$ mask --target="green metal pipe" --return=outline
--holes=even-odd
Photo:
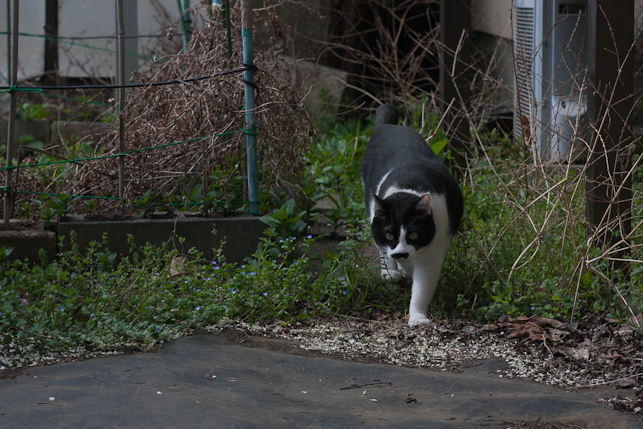
[[[259,202],[257,156],[257,138],[255,110],[255,88],[256,88],[254,76],[255,72],[253,48],[252,21],[252,12],[249,0],[242,0],[241,4],[242,12],[242,32],[243,54],[243,63],[246,68],[244,73],[245,91],[246,139],[247,153],[247,165],[249,202],[249,212],[254,215],[259,215]]]

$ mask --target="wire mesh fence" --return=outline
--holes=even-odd
[[[30,87],[26,84],[8,86],[1,89],[22,97],[28,93],[44,96],[54,92],[84,94],[80,107],[106,99],[113,121],[101,135],[39,147],[18,146],[0,172],[3,182],[10,173],[12,181],[2,189],[5,198],[12,196],[15,209],[28,217],[37,215],[39,197],[65,195],[74,209],[95,216],[118,209],[126,211],[141,205],[193,208],[210,204],[242,206],[259,201],[249,201],[245,182],[247,149],[244,142],[248,132],[259,137],[259,172],[262,182],[287,184],[297,181],[302,169],[301,152],[309,144],[313,129],[308,115],[302,106],[299,91],[292,83],[289,66],[278,57],[279,45],[255,51],[254,64],[243,64],[242,51],[240,2],[236,2],[230,10],[230,20],[225,19],[224,8],[207,6],[205,10],[196,8],[192,12],[204,18],[198,28],[193,28],[189,42],[180,52],[157,56],[148,70],[132,73],[130,83],[121,85],[105,84]],[[250,70],[256,73],[256,124],[251,130],[245,122],[244,83],[241,74]],[[116,110],[114,92],[122,87],[127,91],[127,102],[121,113]],[[123,160],[122,177],[125,184],[119,196],[118,160]],[[125,124],[123,149],[119,147],[118,120]]]

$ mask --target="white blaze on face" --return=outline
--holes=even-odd
[[[405,228],[403,226],[400,230],[399,239],[397,244],[395,248],[389,249],[387,252],[387,256],[390,258],[396,259],[393,255],[405,254],[409,255],[404,260],[412,259],[415,255],[415,248],[407,243],[406,238],[407,233]]]

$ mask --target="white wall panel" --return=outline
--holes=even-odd
[[[44,35],[45,13],[45,0],[20,0],[19,21],[20,33],[27,33],[34,36],[20,36],[18,43],[19,50],[18,73],[18,79],[32,78],[41,75],[44,71],[44,62],[45,42]],[[0,85],[8,85],[8,47],[7,43],[8,35],[7,4],[7,0],[1,0],[0,5],[0,47]]]

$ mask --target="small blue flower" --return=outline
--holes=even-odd
[[[267,292],[263,292],[262,294],[264,297],[268,296],[268,293]]]
[[[156,333],[160,333],[161,332],[161,328],[159,327],[156,328]]]
[[[254,272],[250,272],[249,275],[253,276],[256,275],[256,272],[252,271]]]
[[[307,236],[307,239],[311,239],[312,237],[311,233],[310,235],[309,233]]]
[[[236,292],[236,289],[232,289],[231,292],[232,294],[236,294],[237,290]]]
[[[198,310],[196,311],[200,310],[201,306],[200,308],[200,305],[197,305],[195,308],[195,310]]]
[[[95,313],[91,313],[90,316],[90,318],[93,318],[95,315]]]
[[[63,307],[59,307],[59,310],[63,312],[65,311],[65,308]]]
[[[347,293],[347,290],[344,290],[342,291],[343,295],[347,295],[348,291]]]

